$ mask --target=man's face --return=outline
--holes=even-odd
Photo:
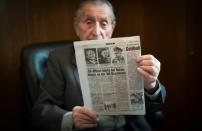
[[[79,21],[75,24],[75,28],[77,36],[81,39],[79,40],[89,40],[104,39],[111,38],[113,32],[114,26],[112,25],[111,12],[110,8],[105,4],[95,4],[89,3],[83,6],[83,12],[80,17]]]
[[[115,56],[119,58],[122,56],[122,51],[116,50],[115,52]]]
[[[102,56],[105,57],[109,57],[109,51],[107,50],[103,50],[101,53]]]
[[[95,52],[92,50],[87,50],[86,53],[86,58],[90,60],[94,60],[95,58]]]

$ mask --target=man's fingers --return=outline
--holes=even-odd
[[[136,62],[141,62],[143,60],[154,60],[156,58],[152,55],[141,55],[143,56],[139,56],[136,58]]]
[[[85,107],[81,109],[81,113],[82,113],[88,116],[92,119],[95,119],[96,121],[96,112],[88,108]]]
[[[91,120],[93,119],[91,119],[87,116],[81,113],[77,113],[80,115],[74,115],[73,118],[74,126],[79,129],[89,128],[96,127],[97,126],[97,122],[93,121]]]
[[[142,60],[139,64],[138,62],[138,66],[144,66],[142,65],[147,66],[153,66],[154,64],[155,63],[151,60]]]
[[[144,78],[150,81],[154,81],[158,78],[156,76],[149,68],[141,66],[143,67],[140,68],[139,66],[137,69],[140,74],[142,74]],[[145,72],[145,70],[146,70],[146,71]],[[152,73],[151,74],[151,72],[152,72]]]
[[[73,108],[73,112],[78,112],[88,115],[92,116],[94,118],[95,117],[96,119],[96,112],[86,107],[76,106]]]
[[[97,126],[96,114],[97,113],[92,110],[88,108],[79,106],[77,106],[73,108],[72,118],[75,126],[77,128],[83,129],[84,128],[89,128]]]
[[[139,67],[144,66],[151,66],[151,68],[156,68],[159,73],[161,64],[154,56],[150,55],[142,55],[144,56],[140,56],[136,58],[136,61]]]
[[[79,115],[88,120],[92,120],[90,121],[95,120],[96,120],[96,112],[88,108],[84,107],[77,106],[73,108],[73,115]]]
[[[94,121],[92,118],[87,115],[83,114],[79,112],[73,112],[73,115],[72,113],[74,121],[78,121],[76,122],[80,121],[78,122],[82,121],[86,121],[86,123],[93,123]]]
[[[160,70],[161,63],[152,55],[141,55],[143,56],[139,56],[136,58],[135,59],[137,63],[138,69],[137,67],[137,71],[144,77],[145,88],[147,89],[150,89],[155,86]]]
[[[155,76],[153,77],[158,76],[158,69],[156,67],[148,66],[141,66],[137,68],[141,69],[142,69],[142,70],[150,75]]]

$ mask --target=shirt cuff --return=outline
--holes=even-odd
[[[157,84],[158,88],[157,86],[158,89],[152,94],[150,94],[146,91],[145,90],[145,95],[151,100],[157,100],[160,92],[161,92],[161,85],[160,87],[158,80],[157,82],[158,86]]]
[[[72,131],[73,124],[72,119],[72,112],[68,112],[64,114],[62,120],[61,131]]]

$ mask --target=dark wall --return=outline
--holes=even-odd
[[[192,129],[199,123],[200,115],[200,108],[198,107],[200,98],[199,96],[202,92],[199,75],[200,75],[201,57],[200,59],[199,54],[201,39],[200,34],[202,34],[200,28],[202,12],[199,6],[199,2],[196,0],[185,0],[153,1],[131,0],[120,1],[114,0],[112,2],[115,8],[117,17],[117,26],[114,33],[114,37],[140,35],[141,39],[142,49],[142,54],[153,54],[162,62],[161,73],[159,77],[160,81],[167,87],[168,96],[163,110],[165,114],[165,117],[163,125],[159,130],[188,130]],[[73,16],[78,0],[74,1],[62,0],[51,0],[47,1],[37,0],[0,0],[0,64],[1,102],[1,128],[5,130],[15,130],[19,131],[26,130],[25,125],[25,105],[22,85],[20,79],[20,60],[19,62],[21,48],[31,43],[48,41],[67,40],[77,39],[74,32],[73,25]]]

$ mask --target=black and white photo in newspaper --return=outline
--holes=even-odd
[[[140,36],[133,36],[131,37],[125,37],[115,38],[104,40],[75,41],[74,43],[75,53],[80,82],[81,86],[82,94],[84,102],[84,106],[91,108],[99,114],[108,115],[141,115],[145,114],[144,86],[143,79],[137,72],[137,65],[134,58],[141,55]]]

